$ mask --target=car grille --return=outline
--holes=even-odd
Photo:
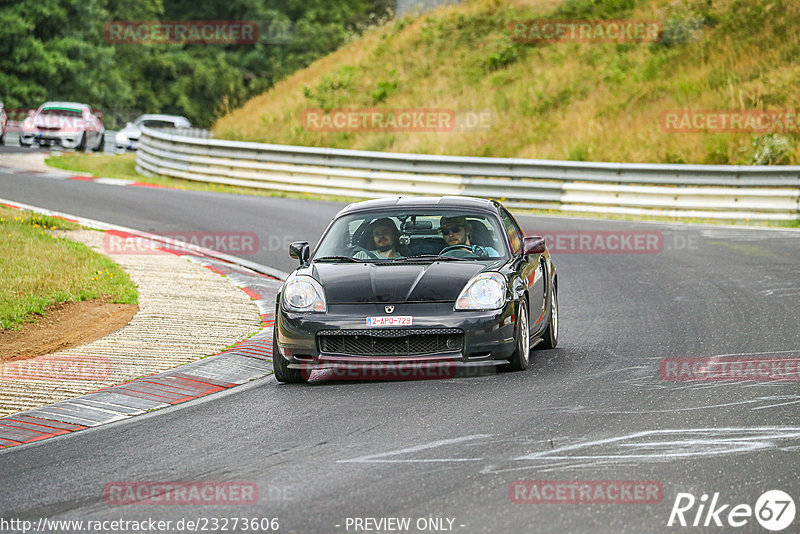
[[[461,352],[463,345],[463,330],[442,328],[434,329],[400,330],[396,329],[370,330],[338,330],[320,331],[317,335],[320,351],[326,353],[365,356],[398,356],[421,355],[454,352]]]

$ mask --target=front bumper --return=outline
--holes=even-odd
[[[459,365],[475,365],[481,363],[493,365],[510,357],[515,347],[515,303],[509,302],[502,309],[489,311],[453,311],[453,303],[398,303],[391,315],[386,313],[383,304],[330,304],[326,313],[294,313],[279,309],[275,327],[278,345],[290,368],[299,369],[322,369],[369,363],[388,364],[449,363]],[[455,350],[443,346],[441,351],[429,351],[425,353],[380,354],[349,353],[341,350],[326,352],[317,334],[343,334],[354,331],[369,338],[370,332],[381,333],[376,338],[399,337],[420,332],[463,333],[463,340]],[[412,325],[407,327],[366,327],[366,317],[413,316]],[[324,344],[330,350],[331,344]]]
[[[129,139],[128,141],[123,143],[115,140],[115,145],[117,150],[122,151],[129,150],[134,151],[138,150],[138,139]]]
[[[72,132],[68,133],[56,132],[39,132],[33,133],[25,132],[20,137],[20,143],[28,145],[35,143],[42,146],[58,145],[65,149],[73,149],[78,147],[83,137],[84,133],[80,132]]]

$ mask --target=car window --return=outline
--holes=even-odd
[[[402,211],[392,210],[346,215],[335,221],[321,241],[313,257],[345,256],[362,261],[379,261],[387,259],[445,254],[464,259],[485,259],[506,258],[508,254],[501,222],[494,216],[481,212],[416,209],[406,209]]]
[[[81,118],[82,114],[81,110],[72,109],[64,108],[44,108],[38,113],[42,116],[57,116],[64,117]]]
[[[165,120],[144,120],[141,124],[142,126],[159,128],[157,127],[174,127],[175,123],[171,121]]]
[[[506,233],[507,233],[513,254],[517,254],[520,252],[522,245],[522,240],[521,231],[515,223],[513,219],[507,211],[504,208],[501,212],[501,217],[504,224]]]

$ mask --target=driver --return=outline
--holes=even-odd
[[[395,223],[390,219],[385,217],[373,221],[370,225],[370,229],[375,249],[369,252],[362,250],[358,251],[353,257],[355,259],[365,259],[400,258],[405,257],[398,253],[396,249],[399,233]]]
[[[469,239],[471,234],[471,227],[464,216],[457,216],[453,217],[442,217],[440,221],[440,232],[445,242],[445,246],[464,245],[472,246]]]
[[[470,241],[472,234],[472,227],[464,216],[455,216],[451,217],[442,217],[440,220],[440,226],[439,231],[445,243],[445,248],[460,245],[478,256],[485,257],[499,257],[499,253],[493,247],[485,247],[478,245],[473,245]]]

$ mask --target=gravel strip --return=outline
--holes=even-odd
[[[226,279],[208,269],[173,254],[164,253],[152,255],[108,254],[111,258],[127,271],[131,278],[139,287],[139,311],[126,327],[94,342],[49,355],[22,361],[28,368],[52,369],[47,362],[56,358],[78,363],[69,369],[76,370],[75,380],[13,380],[0,377],[0,417],[82,395],[86,393],[173,368],[218,353],[233,344],[246,338],[261,328],[260,310],[249,297]],[[74,231],[61,234],[71,239],[82,242],[103,254],[103,233],[94,231]]]

